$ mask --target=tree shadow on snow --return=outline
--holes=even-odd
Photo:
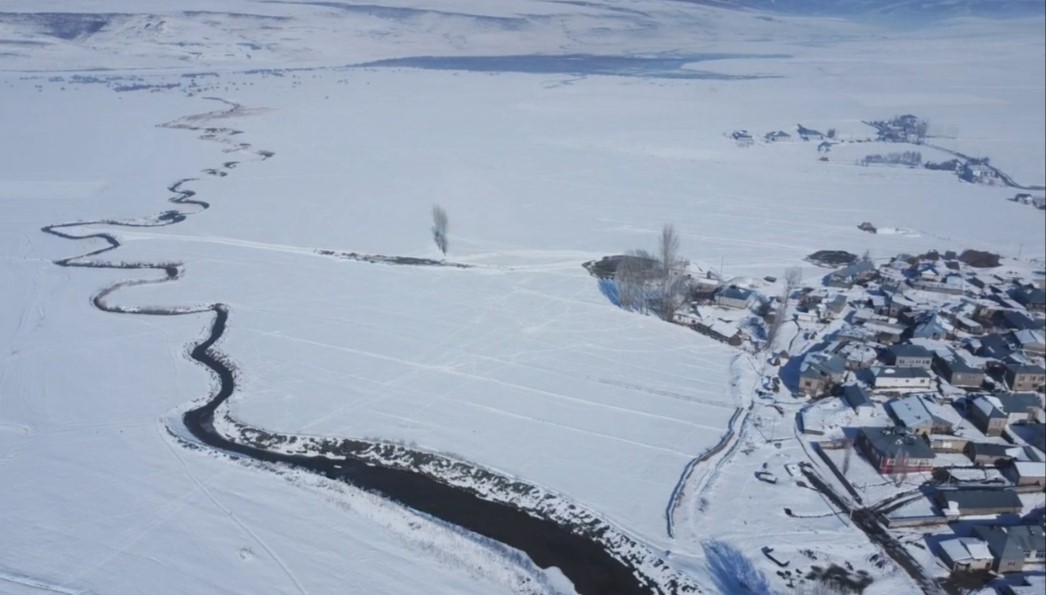
[[[601,279],[598,280],[599,290],[614,306],[621,307],[620,301],[620,297],[617,285],[612,279]]]
[[[733,545],[716,540],[702,542],[711,576],[717,587],[722,593],[749,593],[757,595],[770,595],[772,591],[766,577],[752,565],[751,561]]]

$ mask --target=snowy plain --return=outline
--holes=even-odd
[[[182,448],[163,429],[163,415],[208,392],[208,376],[183,355],[205,326],[205,319],[116,316],[94,310],[88,299],[103,286],[136,273],[56,268],[51,261],[101,247],[43,236],[41,226],[65,221],[140,218],[170,208],[166,187],[182,177],[212,208],[170,228],[130,229],[99,225],[124,243],[112,259],[184,262],[187,275],[176,283],[124,289],[110,299],[120,305],[228,303],[234,312],[222,346],[241,374],[232,414],[259,427],[306,435],[371,437],[449,454],[563,493],[658,550],[713,591],[717,582],[703,543],[730,540],[772,577],[758,549],[771,534],[823,548],[873,550],[861,533],[832,514],[813,521],[767,512],[780,491],[752,479],[758,461],[801,456],[797,446],[758,449],[718,471],[697,470],[709,515],[685,500],[684,530],[672,539],[665,532],[665,507],[686,463],[720,439],[735,408],[747,402],[733,388],[736,351],[681,328],[615,309],[580,263],[653,242],[662,223],[673,222],[682,233],[684,254],[702,269],[758,278],[797,265],[815,249],[842,249],[884,257],[900,252],[972,248],[1044,256],[1042,213],[1003,200],[1013,190],[963,184],[942,172],[857,167],[866,145],[842,145],[823,163],[811,142],[737,147],[727,132],[793,130],[796,122],[859,139],[872,133],[862,122],[909,111],[928,117],[946,147],[985,155],[1024,184],[1044,183],[1044,68],[1042,22],[962,20],[919,31],[894,32],[832,19],[779,18],[661,2],[622,4],[498,3],[478,11],[473,2],[441,3],[438,11],[383,12],[316,6],[227,2],[229,12],[265,13],[271,19],[173,13],[159,34],[153,26],[166,5],[110,1],[90,10],[151,14],[115,19],[92,35],[65,40],[3,20],[3,139],[0,143],[0,332],[6,341],[0,372],[0,587],[29,592],[34,581],[72,592],[343,592],[514,592],[534,571],[388,503],[316,480],[285,481],[264,470]],[[640,69],[625,76],[592,76],[579,72],[508,73],[344,65],[411,56],[574,54],[642,55],[669,51],[695,58],[679,72],[713,72],[712,78],[679,78]],[[156,125],[219,108],[209,95],[259,109],[227,123],[255,148],[276,152],[269,160]],[[435,258],[427,212],[435,202],[451,215],[451,259],[473,269],[431,269],[350,262],[315,253],[324,250]],[[116,93],[106,77],[124,77],[136,84],[178,86]],[[7,10],[76,10],[64,2],[15,2]],[[910,233],[872,236],[856,229],[863,220]],[[911,587],[889,573],[872,588],[886,593]],[[121,70],[90,74],[104,82],[75,82],[71,75],[97,66]],[[794,506],[823,507],[816,493],[799,489]],[[701,61],[709,53],[769,56]],[[223,177],[200,172],[236,160]],[[214,35],[235,26],[238,42]]]

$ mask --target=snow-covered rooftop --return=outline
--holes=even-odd
[[[981,560],[989,560],[993,558],[986,541],[973,537],[960,537],[958,538],[943,540],[940,544],[941,548],[954,563],[958,563]]]

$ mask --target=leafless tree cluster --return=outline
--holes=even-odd
[[[446,212],[440,205],[435,205],[432,210],[433,221],[432,232],[434,241],[444,256],[446,255],[448,247],[447,230],[448,232],[448,217]]]
[[[664,319],[670,320],[678,309],[685,303],[689,290],[689,280],[685,272],[689,263],[679,255],[680,245],[679,237],[672,224],[666,224],[662,230],[656,254],[652,254],[644,250],[633,250],[622,257],[615,273],[615,282],[618,290],[619,302],[622,307],[627,309],[645,311],[652,308]]]
[[[862,166],[875,165],[902,165],[910,167],[917,167],[923,163],[923,158],[920,151],[906,151],[902,152],[893,152],[885,154],[871,154],[864,157],[857,163]]]
[[[649,283],[656,273],[657,261],[650,253],[644,250],[631,250],[620,258],[615,273],[615,281],[618,291],[619,305],[623,308],[629,310],[644,311],[648,308],[650,294]]]
[[[793,267],[786,269],[784,277],[785,283],[785,297],[790,297],[792,293],[800,287],[802,282],[802,272],[800,268],[796,267]]]
[[[917,138],[920,143],[925,140],[928,135],[928,129],[929,125],[928,120],[920,119],[915,125],[913,130]]]

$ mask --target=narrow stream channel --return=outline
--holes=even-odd
[[[522,551],[541,568],[558,567],[582,595],[637,595],[663,592],[626,564],[614,557],[598,542],[575,533],[570,528],[549,520],[536,517],[512,506],[483,499],[462,489],[441,483],[420,473],[378,466],[349,457],[292,455],[274,452],[230,440],[214,429],[215,410],[234,393],[236,386],[233,368],[215,346],[225,331],[230,314],[229,306],[219,303],[192,308],[123,307],[107,305],[106,298],[121,287],[173,281],[181,276],[182,263],[146,262],[133,263],[96,261],[92,258],[120,248],[120,242],[110,233],[94,232],[77,235],[71,231],[78,227],[97,225],[137,227],[156,227],[177,224],[190,215],[208,209],[210,204],[194,198],[195,192],[181,188],[188,178],[167,188],[177,194],[170,202],[194,207],[194,211],[167,210],[153,219],[140,222],[101,220],[50,225],[42,228],[43,232],[69,240],[101,239],[107,246],[84,254],[54,261],[59,267],[153,270],[163,272],[163,278],[122,281],[102,289],[91,299],[94,307],[109,313],[168,316],[210,313],[213,319],[209,335],[191,348],[190,356],[213,372],[219,382],[218,390],[202,405],[185,413],[182,419],[188,430],[201,442],[219,450],[259,461],[294,466],[351,484]],[[205,128],[182,123],[166,127],[212,132],[214,128]],[[255,153],[264,160],[273,154],[266,151]],[[230,104],[229,113],[240,108],[237,104]]]

